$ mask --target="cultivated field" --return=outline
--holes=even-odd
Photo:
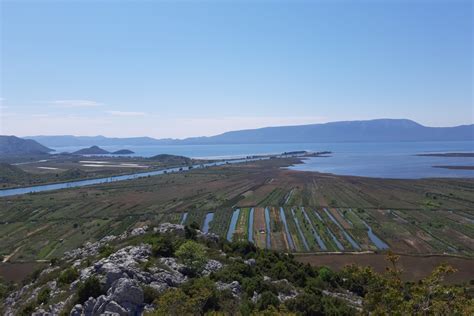
[[[195,160],[180,156],[168,155],[158,155],[150,158],[134,157],[104,156],[82,156],[67,154],[59,154],[57,155],[44,155],[40,157],[33,156],[28,159],[25,157],[0,157],[0,188],[9,188],[71,181],[97,178],[151,171],[171,167],[185,167],[189,165],[208,162],[204,160]],[[4,160],[10,164],[4,163]]]
[[[260,247],[295,253],[374,252],[384,253],[387,249],[403,254],[445,254],[470,258],[474,256],[474,179],[444,179],[400,180],[347,177],[316,173],[291,171],[281,168],[298,161],[294,159],[271,159],[271,160],[193,170],[189,172],[172,174],[80,188],[10,197],[0,199],[0,253],[7,262],[27,262],[52,259],[85,242],[99,239],[110,234],[119,234],[127,229],[143,225],[164,222],[181,223],[186,212],[185,224],[195,222],[202,227],[207,213],[214,213],[214,218],[209,224],[209,230],[226,238],[234,210],[240,209],[232,239],[251,240]]]

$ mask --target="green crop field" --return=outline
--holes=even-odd
[[[334,176],[315,173],[290,171],[280,168],[296,161],[289,159],[274,159],[236,165],[228,165],[179,173],[71,189],[0,198],[0,255],[12,262],[51,259],[88,241],[93,241],[110,234],[118,234],[135,227],[166,222],[179,223],[187,211],[186,225],[195,222],[202,227],[206,213],[214,211],[214,219],[210,223],[210,231],[225,237],[228,231],[233,210],[241,208],[233,240],[248,240],[250,208],[254,208],[253,237],[258,246],[266,248],[268,235],[263,210],[268,207],[271,250],[291,251],[279,208],[283,207],[290,235],[296,247],[295,252],[322,252],[313,234],[313,228],[330,252],[339,250],[331,234],[344,246],[344,251],[359,251],[348,242],[347,235],[364,251],[381,252],[370,239],[364,222],[371,227],[374,234],[395,252],[411,254],[446,254],[474,257],[474,179],[442,179],[400,180]],[[297,228],[295,217],[299,223],[301,232]],[[305,209],[307,219],[303,214],[301,207]],[[336,219],[336,224],[328,215]]]

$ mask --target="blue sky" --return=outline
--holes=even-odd
[[[374,118],[408,118],[430,126],[448,126],[473,123],[473,9],[471,1],[245,1],[195,1],[179,2],[102,0],[50,1],[0,0],[1,52],[0,133],[21,135],[58,134],[124,136],[182,137],[215,134],[229,130],[257,127]]]

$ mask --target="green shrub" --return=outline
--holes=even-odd
[[[197,234],[196,229],[195,229],[190,226],[185,226],[185,238],[188,239],[195,240],[197,236]]]
[[[261,294],[261,296],[257,302],[257,306],[258,310],[262,311],[267,309],[270,306],[278,307],[280,303],[278,297],[273,293],[269,291],[266,291]]]
[[[21,308],[19,312],[19,316],[29,316],[34,312],[35,308],[35,306],[31,303],[26,304],[28,305],[23,306],[23,308]]]
[[[64,284],[70,284],[76,280],[79,276],[77,269],[71,267],[61,272],[58,279],[59,283]]]
[[[198,223],[194,221],[188,226],[192,229],[193,229],[197,230],[201,228],[200,227]]]
[[[157,309],[150,315],[157,316],[167,315],[174,316],[193,315],[197,313],[197,312],[191,304],[191,300],[181,289],[177,288],[178,289],[170,289],[164,292],[159,298],[156,303]]]
[[[242,287],[243,291],[248,295],[246,296],[252,297],[254,292],[260,293],[261,292],[268,289],[267,283],[263,282],[263,277],[261,276],[254,276],[256,277],[248,278],[244,278],[242,281]]]
[[[159,236],[159,237],[155,242],[152,247],[152,252],[153,256],[160,256],[169,257],[173,256],[175,251],[173,243],[170,237],[166,236]]]
[[[190,270],[191,274],[196,274],[201,272],[205,265],[207,261],[205,250],[204,246],[192,240],[188,240],[180,246],[176,252],[176,256],[184,263],[189,270]]]
[[[183,290],[188,296],[192,298],[191,301],[193,302],[195,310],[199,310],[199,314],[203,314],[208,311],[219,310],[219,305],[216,287],[214,282],[206,277],[201,278],[192,279],[192,281],[187,283],[183,285]]]
[[[39,292],[37,296],[37,305],[45,304],[48,303],[50,296],[50,292],[51,292],[50,288],[46,287],[39,291]]]
[[[215,280],[219,280],[228,283],[233,281],[237,281],[241,284],[245,278],[251,277],[255,277],[255,271],[248,265],[241,262],[232,262],[221,269],[220,271],[214,272],[213,277]]]
[[[318,272],[320,279],[326,282],[331,282],[335,277],[335,273],[330,269],[326,267],[321,267]]]
[[[109,245],[104,245],[99,249],[99,253],[102,258],[110,256],[115,251],[113,247]]]
[[[241,256],[245,258],[252,257],[254,256],[250,254],[255,254],[257,250],[256,246],[252,243],[247,241],[238,241],[230,243],[230,251]]]
[[[90,297],[97,297],[103,294],[102,288],[100,283],[97,277],[91,277],[84,281],[85,282],[79,284],[77,292],[78,298],[78,303],[82,304],[83,303]]]
[[[1,300],[1,299],[7,297],[8,294],[11,289],[11,286],[0,277],[0,302]]]
[[[149,304],[153,303],[153,301],[159,297],[159,293],[157,290],[150,286],[144,286],[143,289],[144,298],[144,302],[147,304]]]
[[[302,293],[295,298],[289,300],[284,303],[290,311],[295,312],[302,315],[325,315],[322,304],[321,300],[321,296],[313,294]]]

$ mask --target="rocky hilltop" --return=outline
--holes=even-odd
[[[351,315],[361,312],[366,313],[377,311],[383,314],[393,308],[406,308],[401,311],[413,311],[420,305],[401,304],[408,297],[413,301],[424,287],[435,288],[436,292],[426,292],[430,299],[428,305],[422,306],[425,311],[450,312],[467,315],[474,310],[474,301],[454,288],[441,285],[444,270],[438,271],[425,282],[405,287],[405,297],[397,288],[404,283],[396,282],[396,270],[390,270],[392,278],[385,278],[374,273],[371,269],[352,266],[338,273],[324,267],[316,268],[296,262],[291,255],[256,249],[253,244],[244,241],[230,243],[213,234],[200,232],[196,225],[186,226],[164,223],[154,227],[142,226],[118,235],[111,235],[68,252],[59,260],[52,260],[48,268],[34,274],[28,282],[0,298],[2,314],[10,316],[19,315],[49,316],[54,315],[88,316],[95,315],[199,315],[219,313],[225,315],[253,315],[257,314],[274,315]],[[393,307],[391,302],[400,302]]]
[[[168,314],[170,306],[160,306],[160,296],[166,298],[168,294],[181,295],[179,288],[185,286],[203,286],[199,291],[206,291],[210,289],[213,295],[223,295],[230,305],[218,307],[223,311],[227,309],[238,311],[240,302],[244,299],[250,299],[251,304],[257,304],[268,295],[267,291],[261,291],[266,287],[274,288],[274,293],[271,299],[276,299],[278,304],[295,298],[301,292],[286,279],[275,279],[268,276],[259,276],[259,282],[249,285],[241,285],[243,274],[256,274],[258,259],[253,258],[245,259],[239,256],[233,256],[220,249],[223,244],[216,235],[174,224],[165,223],[151,229],[146,226],[137,228],[118,236],[107,236],[96,242],[86,244],[82,247],[66,253],[61,260],[52,262],[50,266],[36,275],[30,282],[7,296],[4,303],[4,315],[33,315],[37,316],[56,315],[141,315],[145,314],[156,315]],[[245,242],[242,251],[251,253],[257,250]],[[360,299],[350,299],[355,308],[360,308]],[[172,250],[174,243],[182,244],[176,251]],[[187,315],[193,308],[183,306]],[[234,274],[239,270],[243,270],[234,281]],[[203,257],[198,256],[203,250],[207,254]],[[230,247],[227,251],[237,255]],[[181,297],[190,300],[191,305],[192,298]],[[201,301],[198,305],[204,308]]]

